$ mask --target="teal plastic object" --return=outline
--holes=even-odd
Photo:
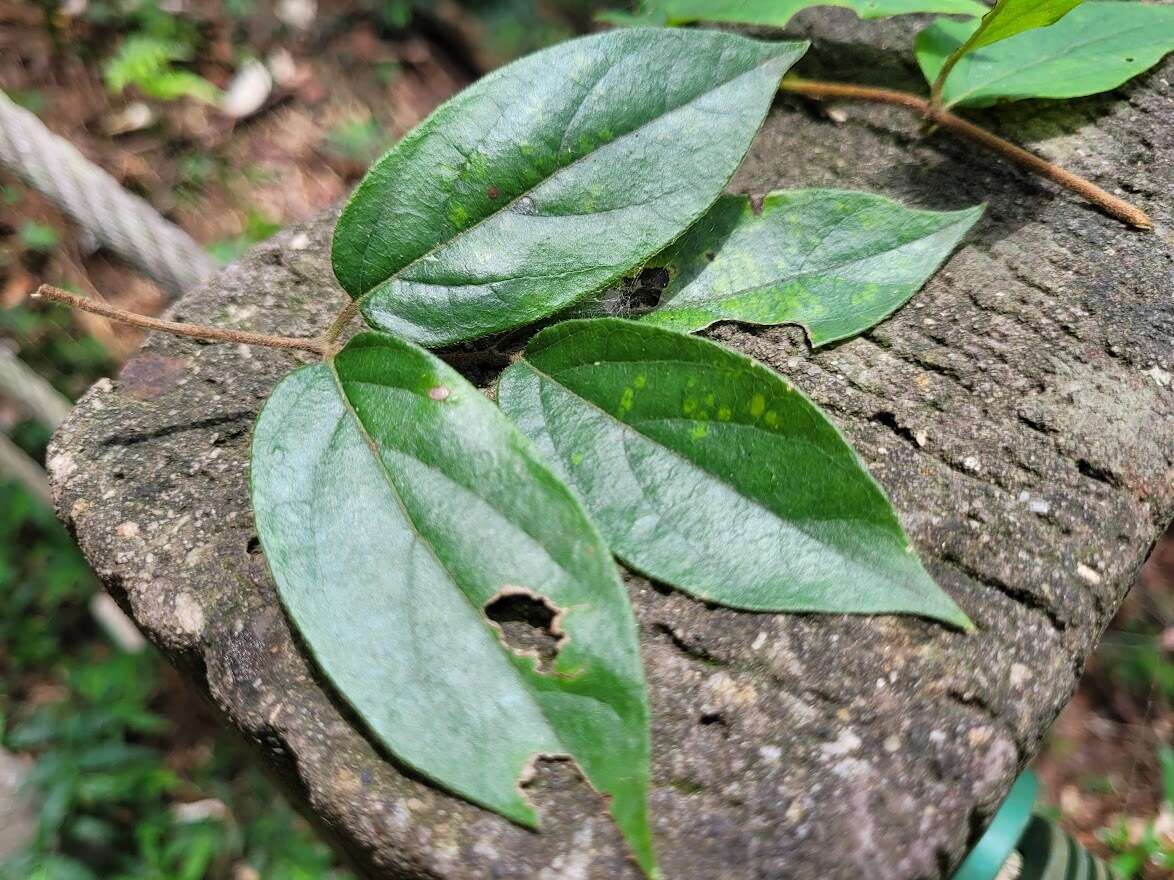
[[[953,876],[952,880],[994,880],[1003,864],[1019,842],[1031,818],[1039,783],[1032,771],[1025,771],[1016,781],[983,835]]]
[[[1112,880],[1112,875],[1108,866],[1085,849],[1054,822],[1037,815],[1033,817],[1017,848],[1022,858],[1022,869],[1017,880]]]

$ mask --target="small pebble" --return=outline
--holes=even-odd
[[[1077,566],[1076,572],[1081,578],[1093,585],[1098,585],[1102,583],[1102,578],[1099,572],[1082,563]]]

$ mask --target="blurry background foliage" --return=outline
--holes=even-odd
[[[600,6],[583,0],[319,0],[0,0],[0,88],[202,242],[219,262],[231,261],[283,226],[306,219],[344,196],[368,165],[450,93],[508,59],[589,29]],[[0,851],[0,879],[321,880],[346,876],[331,854],[154,651],[127,652],[106,635],[90,608],[99,585],[50,511],[16,482],[0,478],[0,746],[25,769],[31,835],[20,851]],[[1162,543],[1091,663],[1076,697],[1055,726],[1048,748],[1035,765],[1054,813],[1085,846],[1110,860],[1121,877],[1154,880],[1174,872],[1174,755],[1166,745],[1174,740],[1174,541]],[[113,375],[138,342],[135,332],[26,300],[39,281],[53,282],[141,312],[157,313],[165,304],[157,288],[99,250],[37,195],[0,171],[0,341],[72,400],[102,376]],[[41,462],[49,432],[0,391],[0,431]],[[267,73],[243,88],[240,75],[248,62],[260,62]],[[240,116],[226,112],[234,89],[248,99]]]

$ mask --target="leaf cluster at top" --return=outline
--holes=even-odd
[[[1174,6],[1134,2],[1067,0],[999,0],[991,7],[969,0],[716,0],[645,0],[634,13],[605,12],[600,19],[622,25],[678,25],[707,21],[781,27],[802,10],[818,6],[843,6],[865,19],[912,13],[946,13],[969,18],[940,18],[916,35],[916,59],[941,106],[986,106],[997,102],[1033,98],[1073,98],[1111,90],[1148,69],[1174,48]]]

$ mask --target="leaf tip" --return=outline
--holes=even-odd
[[[956,609],[955,613],[949,622],[968,635],[977,631],[977,626],[966,614],[959,609]]]

